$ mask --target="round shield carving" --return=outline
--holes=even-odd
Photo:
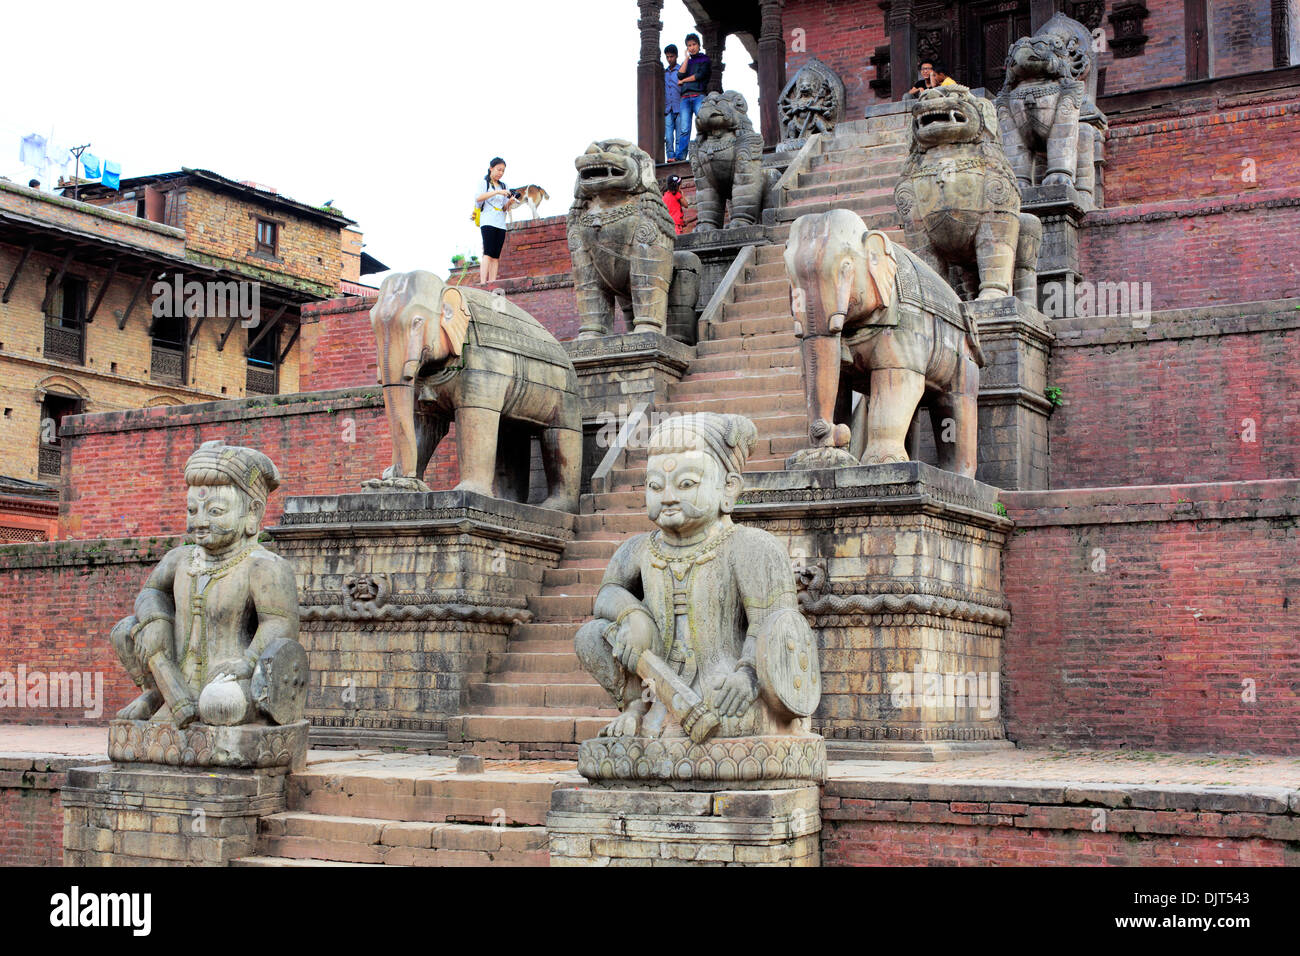
[[[800,612],[790,609],[781,609],[769,616],[756,638],[756,668],[761,693],[773,708],[792,717],[811,716],[820,700],[821,686],[818,649],[816,635]]]
[[[305,709],[309,668],[306,652],[298,641],[280,637],[270,643],[259,658],[250,683],[251,694],[258,707],[281,726],[301,720]]]

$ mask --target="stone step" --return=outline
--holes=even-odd
[[[893,186],[877,186],[873,189],[860,189],[851,182],[837,182],[822,186],[805,186],[793,191],[785,203],[789,206],[804,206],[808,203],[823,202],[823,200],[839,203],[853,204],[853,208],[859,208],[858,203],[869,203],[871,208],[893,206]]]
[[[581,684],[584,680],[592,681],[594,686],[594,679],[584,670],[575,670],[561,673],[551,672],[535,672],[515,670],[491,674],[494,682],[509,683],[518,685],[533,684]],[[572,637],[566,642],[568,647],[556,649],[555,653],[564,652],[573,655],[574,643]],[[580,625],[575,622],[566,624],[571,634],[575,634]],[[578,667],[575,655],[573,666]]]
[[[900,162],[906,159],[909,149],[907,141],[892,134],[887,136],[869,136],[865,142],[844,142],[828,144],[808,164],[814,168],[830,164],[850,163],[875,164],[884,161]]]
[[[698,412],[711,411],[725,413],[735,413],[738,406],[743,405],[747,413],[755,414],[775,411],[790,412],[796,408],[802,409],[804,400],[802,390],[788,393],[775,391],[741,397],[724,395],[694,398],[690,403],[693,410]]]
[[[449,739],[455,732],[456,738],[468,743],[485,742],[532,744],[576,744],[596,736],[615,714],[612,706],[608,716],[562,716],[525,715],[517,716],[473,714],[449,720]],[[542,808],[540,821],[544,823],[546,808]]]
[[[528,605],[532,612],[543,620],[581,622],[591,618],[595,594],[571,596],[557,596],[545,595],[529,598]],[[640,519],[636,524],[637,530],[650,530],[654,527],[644,516],[626,515],[610,515],[611,519],[627,518],[630,527],[634,517]],[[557,670],[572,670],[572,662],[561,667],[558,661],[555,666]],[[516,669],[516,665],[512,663],[507,667],[503,665],[503,669]],[[507,652],[506,657],[512,657],[514,652]],[[636,532],[629,530],[627,534],[629,537]],[[537,657],[546,655],[533,655]]]
[[[784,246],[775,244],[762,245],[757,247],[755,253],[755,263],[759,266],[775,262],[783,262]]]
[[[790,312],[790,296],[788,283],[785,292],[780,296],[754,300],[729,302],[723,305],[721,312],[721,325],[739,319],[780,317],[783,313],[788,316]]]
[[[779,298],[784,296],[788,297],[790,286],[783,269],[780,275],[772,279],[756,280],[748,280],[736,288],[734,301],[739,302],[744,301]]]
[[[890,172],[857,164],[846,164],[841,166],[827,165],[814,170],[808,170],[798,174],[796,189],[800,190],[832,184],[857,184],[860,189],[887,188],[892,190],[897,180],[899,171]]]
[[[787,314],[783,316],[771,316],[749,319],[739,319],[718,323],[714,329],[714,336],[709,342],[719,342],[734,341],[747,337],[786,332],[790,332],[793,327],[793,321],[790,312],[789,287],[787,282],[787,291],[781,302]]]
[[[585,537],[571,542],[565,548],[565,558],[584,559],[589,558],[607,561],[615,552],[622,539]]]
[[[599,513],[590,515],[579,515],[577,519],[578,533],[585,534],[589,531],[609,531],[623,537],[650,529],[649,520],[643,516]]]
[[[263,817],[259,822],[259,854],[284,858],[356,863],[440,866],[473,865],[548,865],[547,834],[544,825],[509,826],[423,821],[407,821],[289,811]]]
[[[688,375],[681,380],[670,385],[671,390],[681,389],[680,394],[710,392],[710,383],[723,379],[732,379],[741,374],[754,383],[751,388],[754,393],[767,392],[777,384],[766,379],[782,378],[791,374],[798,375],[797,366],[800,359],[799,352],[763,354],[741,351],[728,354],[708,355],[695,359]]]
[[[751,265],[747,267],[743,279],[743,283],[758,282],[778,280],[788,280],[784,260],[782,258],[775,261],[765,263],[761,265]]]
[[[787,314],[783,317],[772,317],[786,327],[786,331],[780,333],[772,332],[747,336],[737,336],[726,339],[715,339],[699,343],[697,347],[697,354],[701,356],[737,354],[739,353],[769,356],[773,353],[799,349],[799,342],[789,327],[793,321],[786,306]]]
[[[610,698],[606,691],[592,680],[586,683],[549,683],[527,682],[515,683],[493,682],[471,684],[469,688],[469,705],[483,713],[492,713],[501,708],[516,710],[520,708],[562,709],[576,713],[578,708],[586,708],[588,712],[602,711],[610,706]]]
[[[605,565],[594,563],[589,567],[576,568],[570,567],[561,567],[544,570],[542,585],[547,589],[578,585],[598,584],[603,574]],[[610,510],[609,505],[597,502],[596,511]]]
[[[229,865],[233,867],[369,867],[382,866],[386,864],[365,863],[311,858],[294,858],[274,856],[262,856],[258,855],[231,860]]]
[[[825,213],[833,209],[850,209],[862,217],[868,229],[898,229],[901,239],[901,226],[896,209],[891,202],[887,204],[871,203],[855,200],[846,201],[818,201],[801,204],[784,206],[774,211],[778,224],[792,222],[805,215]]]
[[[573,651],[572,631],[567,647],[553,652],[542,652],[516,649],[516,645],[510,644],[505,652],[493,656],[493,670],[498,675],[521,673],[571,675],[584,672]],[[591,602],[590,598],[587,603],[588,610],[581,620],[589,619]],[[549,619],[558,622],[561,618],[555,617]]]
[[[602,699],[599,704],[591,705],[547,706],[542,707],[521,705],[484,706],[473,708],[473,712],[479,716],[490,717],[559,717],[601,719],[607,722],[619,713],[614,707],[612,699],[602,691]]]
[[[530,650],[541,651],[544,649],[535,645],[566,640],[571,650],[572,644],[573,632],[569,625],[561,623],[535,620],[524,624],[517,625],[510,635],[511,645],[523,643],[528,645]]]
[[[396,821],[475,824],[492,823],[507,827],[544,825],[552,788],[572,776],[565,768],[539,773],[494,768],[489,760],[487,773],[461,774],[448,769],[439,771],[422,764],[400,768],[363,761],[312,763],[307,770],[290,775],[288,783],[288,809],[299,813]]]
[[[879,202],[887,202],[892,205],[894,201],[893,185],[883,185],[874,180],[856,179],[847,181],[830,183],[822,185],[800,186],[789,194],[787,204],[796,204],[821,199],[863,199]]]

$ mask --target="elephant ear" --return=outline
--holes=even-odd
[[[866,233],[864,241],[868,270],[881,307],[887,307],[893,300],[895,295],[898,264],[891,244],[887,236],[879,231],[872,230]]]
[[[450,288],[444,291],[441,309],[440,324],[448,341],[451,353],[457,356],[461,356],[467,333],[470,318],[468,304],[459,290]]]

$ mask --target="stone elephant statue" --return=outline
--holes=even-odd
[[[973,478],[977,463],[977,405],[980,369],[985,363],[975,325],[967,319],[957,295],[938,274],[915,255],[890,241],[882,232],[868,230],[861,218],[850,210],[838,209],[797,219],[785,248],[785,265],[791,285],[795,331],[801,345],[811,447],[790,457],[786,468],[826,468],[858,463],[848,450],[851,429],[846,425],[853,390],[867,396],[865,449],[861,464],[908,461],[907,437],[919,403],[928,398],[940,467]]]
[[[429,460],[454,420],[461,481],[456,488],[519,501],[527,501],[532,437],[538,435],[549,494],[542,506],[570,512],[578,511],[582,450],[581,414],[575,370],[564,348],[535,318],[503,297],[478,289],[446,285],[433,272],[417,271],[388,276],[370,313],[377,344],[378,369],[393,446],[393,463],[380,478],[365,483],[371,489],[429,490],[422,479]]]

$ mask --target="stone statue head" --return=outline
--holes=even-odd
[[[696,116],[696,125],[699,135],[704,138],[729,132],[753,132],[753,125],[748,113],[748,106],[743,94],[736,91],[710,92],[700,104]]]
[[[582,201],[604,192],[635,194],[650,193],[659,196],[653,158],[633,143],[619,138],[592,142],[585,152],[574,159],[578,175],[575,187],[575,199]]]
[[[757,438],[756,428],[748,418],[733,414],[699,413],[669,417],[653,430],[649,440],[646,485],[647,512],[650,518],[672,537],[687,538],[705,530],[731,512],[743,486],[741,472]]]
[[[1006,62],[1006,76],[1005,87],[1012,88],[1025,81],[1050,80],[1072,77],[1074,73],[1074,63],[1065,39],[1059,33],[1040,33],[1034,36],[1018,39],[1010,48]]]
[[[950,85],[927,89],[920,93],[912,107],[913,150],[926,150],[936,146],[959,143],[993,142],[999,140],[996,110],[992,103],[974,95],[966,86]]]
[[[203,443],[186,462],[185,479],[189,488],[187,494],[187,531],[199,547],[210,553],[222,553],[243,540],[255,539],[259,533],[269,494],[279,486],[281,478],[277,468],[266,455],[253,449],[228,445],[220,439]]]

